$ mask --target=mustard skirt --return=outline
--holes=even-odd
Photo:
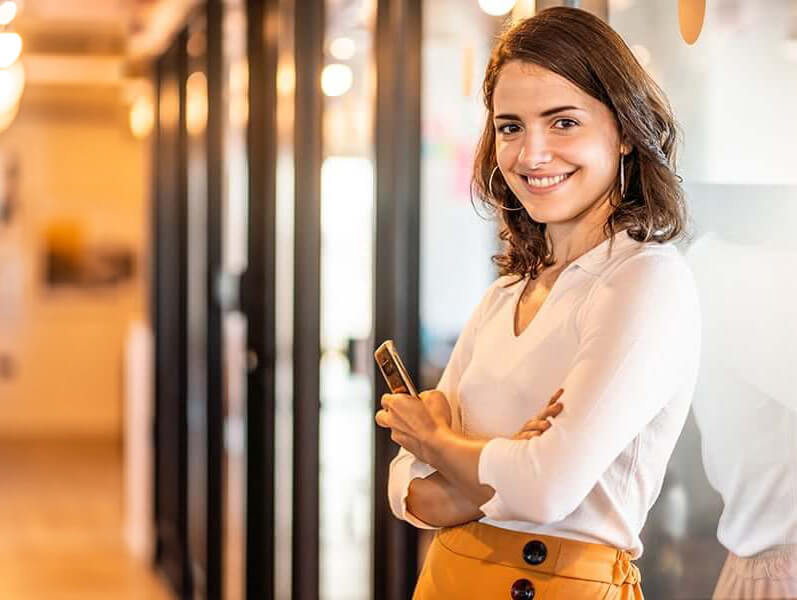
[[[438,530],[430,546],[413,596],[413,600],[607,600],[643,600],[638,567],[631,562],[628,553],[604,545],[581,542],[562,538],[507,530],[476,522],[471,522],[460,526]]]

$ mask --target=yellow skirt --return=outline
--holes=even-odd
[[[629,553],[603,545],[581,542],[562,538],[507,530],[476,522],[472,522],[460,526],[438,530],[430,546],[412,600],[489,600],[494,599],[517,600],[643,600],[638,567],[630,561]]]

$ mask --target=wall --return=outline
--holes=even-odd
[[[105,91],[105,103],[86,90],[59,103],[53,94],[33,91],[22,103],[19,117],[0,137],[0,156],[16,156],[19,165],[18,192],[20,212],[11,225],[0,229],[0,341],[0,352],[12,357],[13,376],[0,378],[0,437],[84,437],[119,438],[122,424],[122,353],[125,331],[130,318],[144,312],[144,278],[148,258],[143,253],[146,222],[146,146],[131,137],[125,122],[123,106],[116,93]],[[132,281],[110,289],[53,289],[44,285],[44,233],[48,223],[55,218],[79,222],[89,242],[122,241],[136,250],[136,274]]]

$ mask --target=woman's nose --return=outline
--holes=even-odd
[[[527,136],[521,148],[518,158],[518,163],[527,169],[532,170],[552,161],[552,152],[547,146],[544,136],[534,136]]]

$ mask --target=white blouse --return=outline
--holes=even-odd
[[[515,311],[525,281],[506,287],[518,278],[504,275],[491,284],[462,331],[438,385],[452,405],[453,427],[470,437],[491,438],[482,451],[478,468],[479,480],[497,491],[481,508],[484,524],[608,545],[629,551],[634,559],[643,553],[639,533],[661,488],[667,464],[687,416],[697,374],[700,353],[701,321],[695,282],[688,264],[672,243],[637,243],[624,231],[616,234],[611,255],[607,239],[571,263],[559,276],[532,322],[517,338],[514,334]],[[407,512],[406,501],[410,480],[436,471],[402,448],[390,465],[388,493],[393,514],[421,528],[435,529]],[[541,411],[557,388],[564,387],[564,409],[544,435],[528,440],[510,440],[525,421]]]

